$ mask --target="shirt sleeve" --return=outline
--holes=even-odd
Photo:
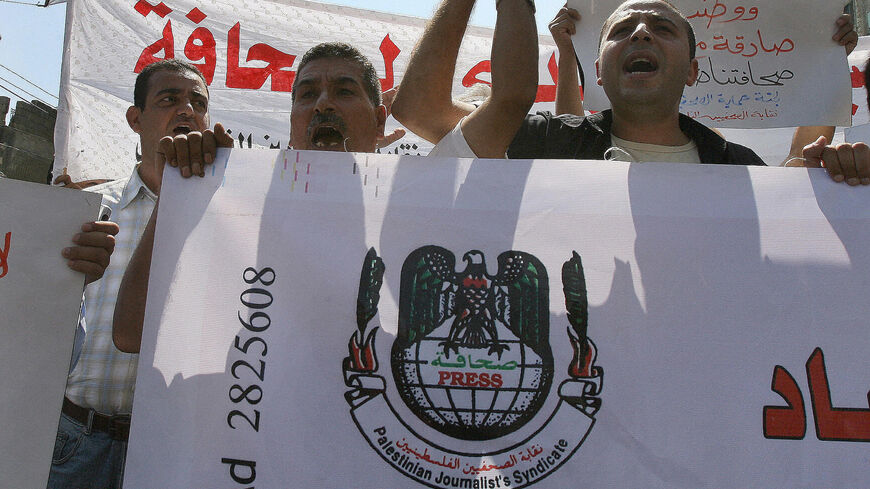
[[[477,157],[468,144],[462,132],[461,126],[465,118],[463,117],[450,132],[445,135],[435,146],[429,153],[428,156],[435,157],[448,157],[475,158]]]

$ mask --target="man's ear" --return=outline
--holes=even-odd
[[[135,106],[130,106],[126,112],[126,117],[129,127],[136,133],[140,133],[141,127],[139,122],[139,118],[141,114],[141,110]]]
[[[697,81],[699,74],[699,64],[697,58],[693,58],[691,61],[691,65],[686,84],[688,86],[693,86]]]
[[[602,82],[600,74],[599,62],[600,58],[599,58],[595,60],[595,65],[596,71],[597,83],[600,87],[602,84]]]

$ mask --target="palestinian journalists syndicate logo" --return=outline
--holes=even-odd
[[[576,252],[562,266],[562,278],[567,314],[567,334],[554,341],[569,341],[574,353],[564,376],[556,373],[550,342],[549,280],[545,266],[533,254],[509,250],[497,256],[498,272],[489,276],[483,252],[473,250],[463,254],[464,270],[457,272],[455,254],[444,248],[430,245],[417,249],[406,258],[401,271],[398,332],[392,346],[389,373],[381,369],[374,346],[377,328],[369,325],[377,312],[385,265],[374,249],[370,249],[363,263],[357,302],[357,329],[349,339],[349,356],[342,361],[346,385],[352,389],[345,393],[355,423],[370,445],[387,463],[407,477],[434,488],[474,488],[525,487],[534,484],[555,471],[575,453],[591,429],[601,401],[603,369],[595,365],[596,348],[587,335],[587,294],[581,258]],[[390,372],[399,398],[416,418],[400,415],[386,395]],[[559,380],[558,401],[552,412],[542,412],[555,378]],[[524,439],[515,432],[529,424]],[[441,435],[423,437],[434,430]]]

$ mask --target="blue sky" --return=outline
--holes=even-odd
[[[17,97],[3,86],[29,99],[34,98],[25,94],[24,90],[52,105],[56,105],[59,86],[66,3],[43,8],[0,0],[0,79],[0,95],[9,96],[13,99],[13,107]],[[430,17],[439,0],[332,0],[323,2],[426,18]],[[547,34],[547,25],[565,0],[536,0],[539,32]],[[472,19],[474,25],[493,27],[495,20],[495,0],[480,0]],[[23,81],[9,70],[23,76],[51,94],[47,94]],[[36,3],[38,0],[21,0]],[[14,88],[12,84],[22,88]]]

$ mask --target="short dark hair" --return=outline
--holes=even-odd
[[[374,67],[370,60],[354,47],[348,44],[340,42],[328,42],[319,44],[309,49],[303,56],[296,70],[297,76],[294,82],[291,93],[291,101],[295,102],[296,85],[299,79],[298,75],[309,62],[323,58],[333,58],[346,59],[357,63],[362,71],[362,80],[364,88],[373,105],[376,107],[382,104],[380,80]]]
[[[673,12],[677,14],[687,33],[689,46],[690,60],[695,58],[696,52],[696,37],[693,29],[687,18],[679,10],[679,9],[667,0],[648,0],[664,4],[670,8]],[[599,37],[598,50],[600,54],[602,40],[606,29],[609,24],[613,14],[611,14],[602,26]],[[614,13],[621,8],[623,4],[627,3],[627,0],[617,8]]]
[[[203,82],[206,87],[206,91],[208,94],[208,84],[203,74],[193,64],[183,61],[175,59],[168,59],[155,62],[146,66],[138,75],[135,82],[134,91],[134,105],[141,110],[145,109],[147,95],[149,88],[149,82],[151,77],[156,73],[160,71],[167,71],[179,73],[187,72],[196,74]]]

